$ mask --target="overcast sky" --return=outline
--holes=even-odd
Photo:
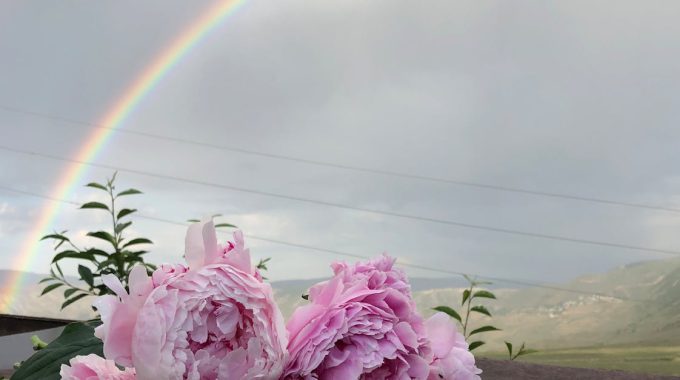
[[[399,0],[349,1],[250,0],[184,57],[135,110],[122,128],[267,153],[426,176],[680,208],[680,107],[677,92],[680,87],[680,4],[669,1],[403,1]],[[116,133],[94,160],[99,163],[309,199],[500,228],[680,251],[680,214],[497,191],[340,170]],[[253,235],[363,255],[376,255],[385,251],[413,263],[456,271],[558,283],[585,273],[601,272],[625,263],[668,257],[661,254],[504,234],[341,209],[120,172],[120,186],[141,188],[145,195],[125,200],[146,214],[179,221],[216,213]],[[208,1],[154,1],[58,2],[3,1],[0,12],[0,105],[97,124],[144,67],[210,5]],[[65,157],[74,157],[93,128],[0,109],[0,145]],[[49,201],[0,191],[0,269],[12,268],[29,231]],[[0,150],[0,185],[52,196],[67,163]],[[332,255],[249,239],[254,258],[272,257],[270,279],[326,277]],[[181,261],[184,228],[139,219],[134,230],[155,240],[151,261]],[[65,204],[52,228],[79,232],[107,226],[105,216]],[[46,243],[28,270],[46,272],[52,252]],[[74,202],[98,198],[93,191],[80,187],[68,196]],[[88,168],[82,184],[112,175],[110,170]],[[415,276],[441,276],[424,271],[408,270]]]

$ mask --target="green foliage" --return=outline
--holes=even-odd
[[[524,341],[521,345],[518,351],[516,351],[513,356],[513,346],[511,342],[505,341],[505,344],[508,352],[508,356],[509,360],[514,360],[518,358],[519,356],[526,355],[538,352],[537,350],[530,349],[526,349]]]
[[[255,266],[260,270],[268,270],[267,265],[267,263],[271,260],[270,256],[269,258],[261,259],[259,261],[257,265]]]
[[[492,317],[491,313],[486,306],[478,303],[483,299],[496,299],[496,295],[487,290],[479,290],[478,287],[482,285],[490,285],[490,282],[478,281],[467,276],[465,277],[469,283],[469,287],[463,290],[461,305],[462,309],[461,313],[448,306],[436,306],[434,310],[446,313],[457,321],[462,328],[462,332],[469,344],[469,350],[471,351],[485,344],[484,340],[469,341],[471,336],[483,333],[495,331],[500,331],[500,329],[491,325],[486,325],[469,331],[470,322],[474,313],[482,314],[488,317]]]
[[[474,341],[470,341],[470,336],[486,332],[497,331],[501,330],[491,325],[488,325],[480,327],[471,331],[468,329],[472,314],[477,313],[492,317],[491,313],[486,306],[479,304],[473,305],[473,301],[480,302],[480,299],[496,299],[496,296],[491,292],[487,290],[478,290],[479,285],[489,285],[489,282],[478,281],[467,276],[465,276],[469,283],[469,287],[463,290],[462,297],[461,306],[463,310],[463,317],[451,307],[445,306],[439,306],[434,308],[434,310],[444,312],[456,320],[461,325],[463,334],[469,343],[469,349],[471,351],[485,344],[485,341],[480,340]]]
[[[481,314],[491,318],[492,314],[486,306],[478,303],[485,299],[488,300],[497,300],[495,294],[487,290],[477,288],[482,285],[491,285],[491,282],[478,281],[468,276],[464,276],[469,283],[469,287],[463,290],[461,306],[464,312],[464,317],[452,308],[448,306],[438,306],[433,309],[445,313],[453,318],[460,324],[464,336],[469,345],[469,350],[472,351],[487,343],[482,340],[471,341],[470,338],[474,335],[496,331],[500,331],[500,329],[492,325],[485,325],[469,331],[469,323],[474,313]],[[505,343],[508,351],[510,360],[515,360],[517,357],[537,352],[536,350],[526,349],[523,342],[518,352],[513,355],[512,344],[506,341]],[[473,307],[473,300],[476,304]]]
[[[94,336],[94,328],[100,322],[96,321],[84,323],[74,323],[67,325],[61,335],[51,343],[38,351],[28,359],[23,362],[11,378],[11,380],[60,380],[59,370],[62,364],[67,364],[70,359],[78,355],[87,355],[93,353],[103,357],[103,348],[102,341]]]
[[[66,234],[67,231],[56,232],[45,236],[40,240],[52,240],[55,244],[54,248],[56,252],[51,264],[50,276],[40,282],[46,284],[42,292],[43,295],[62,287],[66,288],[63,293],[65,300],[61,306],[62,309],[79,300],[89,295],[96,296],[112,293],[101,281],[102,274],[115,274],[126,287],[129,273],[133,266],[140,264],[145,266],[150,273],[156,267],[145,262],[143,256],[148,252],[137,248],[137,246],[152,244],[151,240],[143,237],[130,238],[124,233],[133,223],[128,219],[138,210],[130,208],[119,208],[118,198],[129,195],[142,194],[140,190],[132,189],[117,191],[115,184],[116,173],[103,184],[92,182],[85,186],[107,193],[107,203],[93,201],[84,203],[79,209],[108,213],[111,223],[109,230],[90,231],[85,235],[102,244],[107,248],[86,247],[82,248],[75,245]],[[77,271],[83,284],[74,284],[64,276],[62,268],[65,261],[78,262]]]

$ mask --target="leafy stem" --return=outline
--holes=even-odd
[[[133,221],[121,221],[137,211],[136,209],[119,207],[119,197],[130,195],[141,194],[140,190],[130,189],[118,192],[115,185],[116,179],[116,172],[112,177],[103,183],[91,182],[85,186],[107,193],[107,199],[106,203],[95,201],[87,202],[81,205],[80,209],[91,210],[106,210],[110,216],[112,231],[101,230],[88,232],[86,236],[100,242],[105,241],[110,248],[87,247],[82,248],[72,242],[66,234],[67,231],[57,232],[44,236],[41,240],[50,240],[54,242],[55,255],[51,263],[50,276],[40,281],[45,284],[42,294],[46,294],[58,288],[64,288],[64,301],[61,309],[89,295],[97,296],[112,293],[102,282],[101,277],[107,274],[115,274],[127,288],[129,272],[135,264],[140,264],[146,267],[148,271],[155,269],[154,265],[144,262],[143,256],[147,250],[136,250],[135,246],[152,244],[151,240],[143,237],[138,237],[127,240],[124,236],[125,230],[131,225]],[[74,282],[68,279],[64,274],[61,266],[62,260],[78,260],[77,271],[80,281]]]

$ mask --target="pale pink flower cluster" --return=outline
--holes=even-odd
[[[129,276],[129,293],[117,278],[111,275],[103,276],[103,282],[116,294],[101,297],[94,302],[103,322],[95,331],[95,335],[102,339],[105,359],[94,355],[76,357],[61,369],[62,379],[156,380],[185,379],[195,380],[236,379],[421,379],[478,380],[480,373],[464,339],[448,316],[440,313],[424,321],[417,312],[405,274],[393,266],[396,261],[385,255],[374,260],[353,265],[333,263],[333,278],[311,287],[308,304],[297,309],[286,326],[274,300],[271,286],[264,281],[252,264],[241,233],[234,233],[234,240],[223,247],[218,244],[212,220],[190,226],[186,239],[185,255],[188,265],[161,265],[150,277],[142,266],[134,267]]]

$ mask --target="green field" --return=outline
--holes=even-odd
[[[545,350],[517,359],[525,362],[572,367],[615,369],[643,373],[669,375],[680,375],[680,346],[616,346],[612,347],[595,347],[553,350]],[[495,358],[505,358],[501,353],[480,353],[480,356]]]

